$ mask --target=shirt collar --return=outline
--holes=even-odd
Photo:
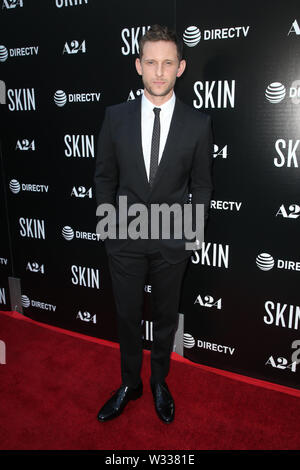
[[[142,108],[147,112],[152,112],[154,107],[159,107],[162,111],[163,112],[167,112],[172,110],[175,104],[176,97],[174,91],[170,99],[166,102],[159,106],[155,106],[144,94],[143,92],[142,97]]]

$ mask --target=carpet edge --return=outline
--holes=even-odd
[[[171,352],[171,359],[185,364],[189,366],[195,367],[205,371],[226,377],[230,379],[256,386],[297,397],[300,397],[300,390],[290,387],[263,380],[232,372],[193,362],[181,356],[175,352]],[[86,335],[86,334],[79,333],[34,320],[15,311],[0,311],[0,313],[15,319],[29,322],[48,329],[53,330],[59,333],[64,334],[105,346],[119,349],[119,344],[114,342]],[[144,353],[148,354],[151,352],[144,349]]]

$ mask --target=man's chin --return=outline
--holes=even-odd
[[[169,88],[165,90],[159,90],[147,89],[148,93],[152,96],[159,97],[163,97],[169,95],[172,90],[172,88]]]

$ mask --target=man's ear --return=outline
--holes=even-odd
[[[137,58],[135,62],[135,66],[138,74],[141,75],[142,75],[142,68],[141,63],[139,58]]]
[[[182,75],[186,67],[186,62],[185,60],[181,60],[180,62],[176,76],[179,77]]]

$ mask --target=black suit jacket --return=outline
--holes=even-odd
[[[188,194],[192,193],[192,204],[205,204],[205,221],[208,215],[209,205],[213,187],[211,174],[213,146],[211,120],[209,116],[188,106],[176,98],[175,106],[166,143],[152,187],[148,183],[142,148],[141,127],[141,96],[137,99],[106,108],[105,118],[98,139],[97,156],[94,181],[97,205],[104,203],[110,203],[118,209],[118,196],[127,195],[128,206],[135,203],[141,203],[150,209],[150,204],[175,203],[183,204],[188,202]],[[164,240],[151,240],[152,246],[161,253],[166,260],[172,263],[180,262],[192,253],[185,250],[185,238]],[[105,243],[108,254],[130,248],[134,249],[140,247],[138,240],[107,239]]]

